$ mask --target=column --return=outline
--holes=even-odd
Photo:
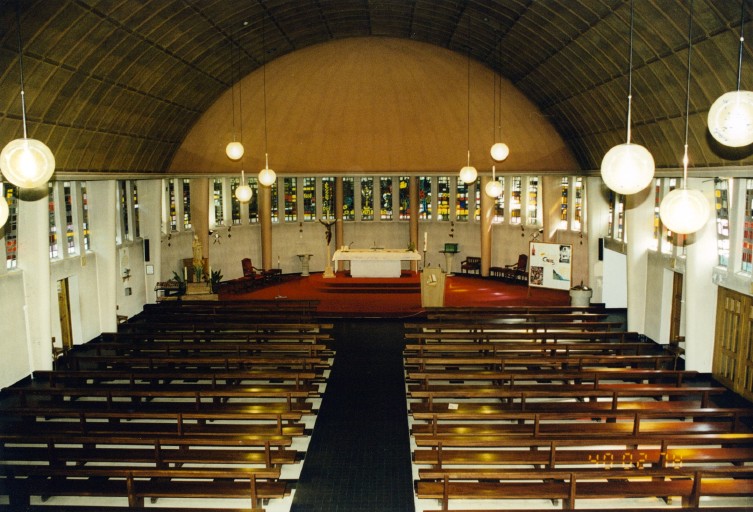
[[[494,206],[494,198],[489,197],[485,192],[486,185],[491,181],[491,177],[485,175],[480,178],[481,195],[480,196],[480,230],[481,268],[480,272],[482,276],[489,276],[489,269],[491,265],[492,253],[492,225]]]
[[[117,181],[113,180],[106,181],[89,181],[87,185],[89,212],[89,219],[91,227],[90,241],[92,250],[96,253],[97,283],[97,289],[99,304],[100,328],[102,332],[115,332],[117,328],[117,303],[116,290],[122,289],[118,284],[119,274],[116,242],[117,202]]]
[[[31,371],[52,369],[51,320],[51,304],[54,297],[50,281],[49,240],[49,203],[50,199],[46,184],[38,189],[19,189],[18,214],[18,268],[23,271],[25,294],[25,319],[27,330],[27,341]],[[64,238],[58,238],[59,247],[64,247]],[[58,234],[66,231],[58,229]]]
[[[424,241],[419,241],[419,228],[418,224],[419,210],[419,201],[418,178],[414,176],[411,176],[409,182],[409,210],[410,214],[409,223],[409,242],[413,243],[417,250],[420,252],[423,247],[422,242]],[[411,271],[418,271],[418,262],[412,261],[410,264]]]
[[[334,217],[340,221],[335,223],[334,235],[334,239],[331,246],[336,249],[343,245],[344,235],[343,209],[344,207],[344,189],[342,176],[337,176],[335,179],[335,208]],[[336,271],[345,271],[345,261],[338,261]],[[325,262],[325,268],[331,264],[331,262]]]
[[[260,228],[261,244],[261,252],[262,258],[261,267],[264,271],[273,268],[272,255],[272,235],[271,231],[272,227],[271,207],[272,201],[272,187],[259,184],[258,189],[258,212]]]
[[[713,208],[710,219],[700,231],[688,236],[684,283],[685,291],[685,313],[684,317],[686,346],[686,369],[702,372],[710,372],[712,368],[713,350],[715,331],[717,286],[712,282],[712,273],[717,261],[716,230]],[[688,179],[688,188],[696,188],[702,190],[712,208],[714,188],[713,180]]]
[[[626,253],[627,295],[627,328],[630,331],[645,333],[647,280],[648,270],[648,251],[653,239],[654,196],[652,187],[648,187],[642,191],[626,196],[625,213],[625,220],[627,240]]]
[[[197,236],[202,245],[202,258],[209,258],[209,210],[212,199],[210,193],[210,183],[208,178],[195,178],[190,180],[190,187],[191,201],[190,205],[191,211],[191,218],[194,235]],[[176,186],[175,194],[176,202],[182,197],[182,190],[178,191]],[[179,224],[182,219],[178,219]]]
[[[156,302],[156,294],[153,290],[160,279],[161,273],[161,180],[144,180],[138,182],[140,222],[140,229],[144,245],[149,247],[149,258],[144,260],[145,270],[145,279],[146,303]],[[181,214],[178,218],[179,230],[183,230],[183,217]],[[183,190],[181,185],[180,192],[181,201],[177,201],[178,196],[176,192],[176,205],[182,203]],[[146,270],[150,266],[153,272],[149,274]],[[183,212],[182,207],[179,211]]]
[[[594,263],[589,266],[587,285],[593,289],[592,302],[597,303],[603,302],[603,262],[598,260],[599,239],[606,236],[608,223],[609,207],[604,185],[600,177],[590,177],[585,179],[585,190],[586,196],[583,204],[586,205],[587,210],[585,214],[586,222],[585,231],[588,235],[588,252]]]
[[[556,236],[560,219],[561,197],[561,176],[541,176],[539,188],[539,204],[542,214],[542,224],[543,232],[542,241],[555,243],[557,241]]]

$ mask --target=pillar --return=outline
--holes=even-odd
[[[191,180],[189,185],[190,189],[191,201],[190,205],[191,213],[191,221],[194,233],[199,240],[202,246],[202,258],[209,258],[209,208],[212,201],[210,194],[209,178],[196,178]],[[182,197],[182,190],[175,190],[176,199]],[[182,218],[177,221],[181,222]]]
[[[49,229],[49,199],[47,184],[37,189],[19,189],[18,214],[18,269],[23,271],[25,295],[25,317],[30,367],[32,371],[52,369],[51,320],[51,302],[54,296],[50,282]],[[65,251],[65,240],[60,238],[60,234],[66,231],[58,229],[60,249]]]
[[[627,298],[627,330],[645,333],[647,280],[648,270],[648,251],[653,241],[654,197],[654,187],[648,187],[642,191],[626,196],[625,211],[625,226],[627,239],[626,252]]]
[[[272,192],[272,187],[259,184],[258,191],[258,212],[260,228],[261,244],[261,253],[262,257],[261,268],[265,270],[269,270],[273,267],[272,258],[272,220],[271,216]]]
[[[91,227],[90,242],[92,251],[96,254],[97,288],[99,307],[100,328],[102,332],[117,332],[117,303],[116,290],[121,289],[118,285],[119,274],[116,241],[117,203],[117,181],[113,180],[105,181],[89,181],[87,187],[89,214],[89,222]]]
[[[138,182],[140,225],[140,231],[146,247],[148,243],[149,251],[149,259],[144,261],[144,265],[153,267],[153,271],[151,275],[144,271],[145,283],[146,303],[156,303],[156,295],[153,291],[161,275],[161,202],[162,198],[161,189],[162,180],[144,180]],[[179,222],[183,223],[183,216],[179,215]],[[183,201],[176,201],[182,205]]]
[[[492,255],[492,224],[494,209],[495,199],[488,196],[485,192],[486,185],[490,182],[491,176],[482,176],[480,180],[481,193],[480,196],[480,232],[481,268],[480,272],[482,276],[489,276],[489,269],[491,265]]]
[[[419,228],[418,224],[419,210],[419,201],[418,178],[414,176],[409,178],[409,242],[413,244],[419,252],[423,246],[419,244]],[[411,271],[418,271],[418,262],[413,260],[410,264]]]
[[[334,240],[331,245],[335,250],[344,244],[344,222],[342,222],[344,205],[344,189],[342,176],[337,176],[335,179],[335,209],[334,216],[339,221],[335,223]],[[337,262],[337,271],[345,271],[345,262],[341,260]],[[325,268],[329,263],[325,262]]]
[[[711,217],[704,227],[694,234],[688,236],[687,245],[684,283],[685,291],[685,311],[684,320],[686,369],[702,372],[711,372],[712,367],[715,332],[717,286],[712,281],[713,269],[717,262],[716,230],[713,207]],[[713,205],[714,180],[688,179],[688,188],[696,188],[702,190],[712,208]]]

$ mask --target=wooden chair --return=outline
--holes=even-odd
[[[528,255],[524,254],[519,254],[518,260],[516,263],[504,266],[504,278],[513,281],[528,281],[528,276],[527,266],[528,260]]]
[[[479,257],[468,256],[466,259],[461,262],[461,271],[464,273],[473,273],[480,274],[481,264],[481,258]]]

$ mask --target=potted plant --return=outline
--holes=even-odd
[[[210,277],[211,289],[212,293],[218,293],[219,284],[223,277],[220,270],[212,270]]]

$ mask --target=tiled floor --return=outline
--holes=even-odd
[[[403,338],[402,321],[340,321],[335,328],[336,357],[293,501],[292,512],[385,512],[414,510],[409,439],[402,360]]]

